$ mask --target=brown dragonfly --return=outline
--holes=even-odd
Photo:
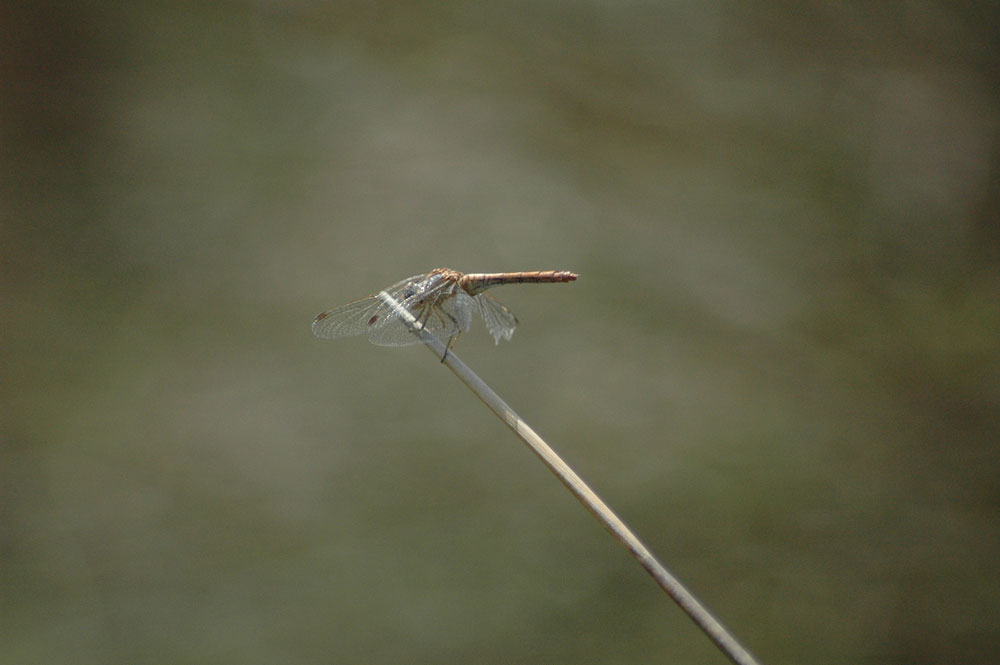
[[[312,332],[317,338],[330,339],[361,335],[366,335],[371,343],[384,346],[402,346],[420,343],[420,337],[414,334],[385,295],[389,296],[411,313],[425,330],[453,347],[461,333],[471,329],[473,312],[478,310],[497,345],[501,338],[510,340],[519,321],[506,306],[484,291],[494,286],[516,283],[562,283],[576,280],[579,276],[569,271],[540,271],[466,274],[446,268],[439,268],[427,273],[406,278],[381,292],[322,313],[312,322]]]

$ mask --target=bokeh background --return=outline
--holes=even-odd
[[[0,653],[1,663],[720,663],[724,658],[517,440],[423,348],[379,349],[361,338],[321,343],[308,332],[316,313],[440,265],[462,270],[568,269],[583,275],[575,284],[505,287],[495,292],[523,321],[512,341],[496,347],[479,323],[456,350],[564,456],[762,661],[769,663],[993,663],[1000,643],[1000,189],[1000,10],[991,2],[280,2],[225,2],[35,2],[5,4],[0,80],[2,357],[0,420]]]

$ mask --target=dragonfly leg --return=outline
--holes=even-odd
[[[415,318],[415,324],[421,330],[425,328],[428,320],[429,320],[433,308],[425,304],[421,305]]]
[[[458,332],[450,337],[449,340],[456,338],[461,332],[461,328],[456,318],[451,314],[443,310],[439,307],[434,307],[433,312],[441,323],[443,327],[446,324],[445,317],[447,317]]]
[[[441,359],[442,364],[447,357],[449,351],[453,349],[457,343],[462,333],[461,329],[458,329],[449,339],[447,346],[446,344],[445,352]]]
[[[441,309],[440,307],[435,306],[431,308],[434,314],[441,323],[444,328],[446,316],[454,326],[455,332],[449,338],[443,354],[441,360],[442,364],[447,357],[449,350],[453,349],[459,338],[462,331],[456,318],[448,312]]]

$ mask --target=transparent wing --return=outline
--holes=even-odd
[[[468,330],[471,326],[471,318],[473,307],[472,298],[460,289],[455,290],[454,283],[433,279],[414,284],[406,285],[396,293],[390,293],[396,300],[403,304],[424,327],[429,332],[446,343],[461,331]],[[421,339],[410,331],[408,326],[389,308],[392,315],[382,324],[375,322],[368,334],[369,340],[374,344],[386,346],[401,346],[419,343]]]
[[[481,315],[488,330],[494,338],[496,344],[499,344],[501,337],[505,339],[510,340],[518,324],[517,318],[509,309],[488,293],[484,292],[474,297],[478,304]]]
[[[316,317],[312,325],[312,331],[315,336],[322,339],[331,339],[367,334],[374,344],[397,346],[419,343],[418,339],[411,333],[406,325],[378,295],[373,295],[325,312]],[[419,286],[427,275],[418,275],[404,279],[385,290],[397,300],[405,305],[419,290]],[[374,334],[380,341],[373,339]]]
[[[315,336],[322,339],[331,339],[366,334],[371,324],[379,319],[381,310],[388,310],[384,303],[377,297],[370,296],[350,303],[318,315],[312,324],[312,331]]]

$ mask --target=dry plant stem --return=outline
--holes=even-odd
[[[430,351],[456,374],[542,461],[605,527],[608,531],[624,545],[664,590],[703,631],[733,663],[740,665],[758,665],[756,660],[663,565],[659,563],[648,549],[629,528],[549,446],[536,432],[532,429],[481,379],[437,338],[423,329],[414,316],[383,290],[379,295],[421,339]]]

